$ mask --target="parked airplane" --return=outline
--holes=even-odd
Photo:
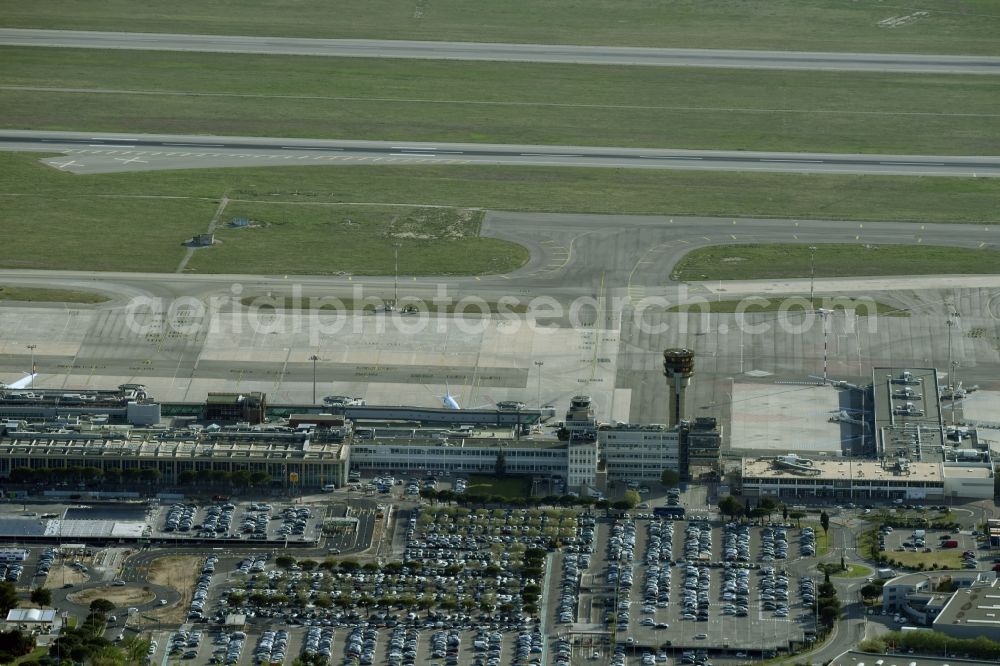
[[[441,399],[443,408],[448,409],[461,411],[463,409],[458,402],[455,396],[450,393],[450,387],[447,381],[446,383],[446,390],[445,394],[438,396]],[[472,409],[481,409],[492,405],[495,403],[490,402],[485,404],[471,408]]]
[[[26,376],[10,384],[4,384],[0,383],[0,388],[13,389],[22,389],[30,387],[34,379],[38,373],[22,373]]]

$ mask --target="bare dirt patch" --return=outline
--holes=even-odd
[[[155,593],[140,587],[122,587],[105,586],[96,588],[91,588],[68,595],[67,598],[74,603],[87,606],[96,599],[101,598],[106,599],[119,607],[129,607],[148,603],[155,598]]]
[[[86,582],[90,580],[88,575],[72,567],[59,562],[52,564],[43,586],[48,589],[54,589],[62,586],[65,584],[77,584]]]
[[[187,610],[191,602],[198,575],[200,571],[203,558],[195,556],[174,556],[156,559],[149,569],[149,582],[165,586],[175,590],[181,595],[181,601],[170,606],[152,611],[147,614],[164,622],[181,622],[186,618]]]

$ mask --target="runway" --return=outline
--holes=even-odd
[[[634,47],[521,44],[425,41],[327,39],[77,31],[0,28],[0,45],[78,48],[205,52],[312,56],[552,63],[629,66],[686,67],[957,74],[1000,74],[1000,57],[962,56],[735,50],[685,49]]]
[[[0,149],[63,153],[72,159],[50,158],[44,161],[57,169],[83,174],[195,168],[219,168],[240,166],[417,164],[434,165],[482,165],[750,171],[800,173],[975,177],[1000,177],[1000,157],[759,152],[488,144],[321,140],[251,137],[214,137],[191,135],[161,135],[0,130]]]

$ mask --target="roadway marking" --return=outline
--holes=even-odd
[[[437,155],[433,153],[391,153],[390,156],[403,157],[434,157]]]
[[[764,162],[777,162],[800,163],[824,163],[824,160],[816,160],[794,159],[782,159],[776,158],[772,159],[766,158],[760,158],[759,161]]]
[[[883,161],[878,164],[885,165],[900,165],[923,166],[947,166],[943,163],[919,162],[899,162]]]

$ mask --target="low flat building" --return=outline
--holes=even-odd
[[[991,660],[982,660],[947,657],[938,657],[903,654],[904,653],[892,654],[868,653],[855,650],[849,650],[835,657],[829,662],[829,666],[996,666],[996,662]]]
[[[793,499],[821,498],[850,501],[905,499],[922,500],[938,500],[944,497],[944,483],[941,463],[924,463],[901,460],[886,462],[838,458],[813,460],[791,454],[772,458],[742,459],[742,495],[753,498],[764,496]]]
[[[568,466],[568,443],[552,440],[536,440],[524,438],[487,438],[470,436],[451,438],[445,440],[407,439],[357,441],[351,445],[350,462],[352,470],[377,473],[399,472],[404,473],[443,472],[463,474],[495,474],[498,457],[503,453],[505,472],[515,475],[541,475],[566,477]]]
[[[953,591],[994,579],[994,572],[983,572],[972,570],[940,570],[931,572],[918,572],[903,574],[886,581],[882,589],[883,611],[887,613],[899,613],[918,625],[930,625],[952,597]]]
[[[286,487],[292,478],[299,487],[310,488],[330,483],[341,485],[348,479],[349,449],[334,437],[326,437],[323,431],[308,432],[194,431],[168,433],[135,429],[125,432],[110,431],[91,433],[85,438],[70,437],[57,439],[44,434],[20,435],[0,440],[0,477],[20,478],[33,470],[70,470],[95,469],[94,478],[113,475],[119,479],[143,479],[143,470],[157,470],[159,485],[177,485],[185,471],[208,475],[215,471],[237,472],[242,470],[268,473],[272,485]]]
[[[1000,582],[992,571],[988,576],[984,574],[981,579],[974,582],[969,586],[955,592],[950,600],[933,621],[933,629],[955,638],[970,639],[982,636],[994,641],[1000,641]]]

